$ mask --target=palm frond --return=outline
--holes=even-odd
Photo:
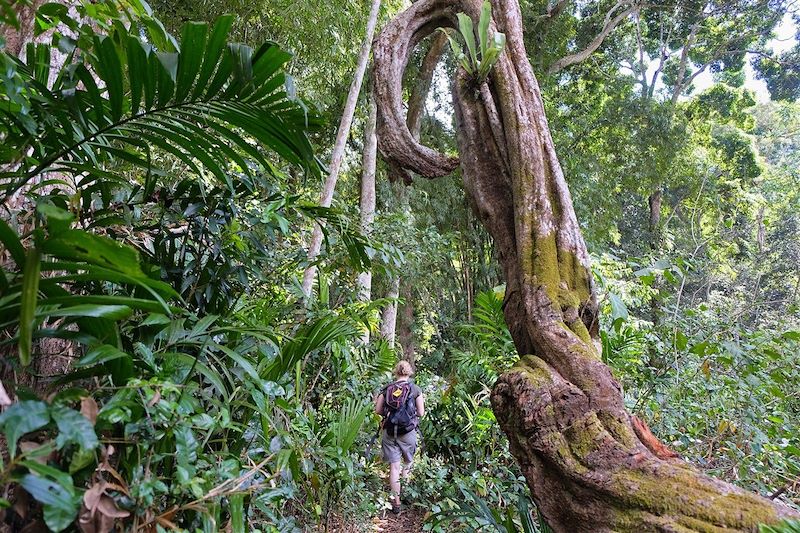
[[[174,51],[159,50],[132,25],[129,29],[115,24],[108,35],[97,35],[74,49],[53,82],[49,84],[49,45],[30,45],[26,62],[3,54],[18,80],[32,96],[25,104],[31,107],[25,114],[30,120],[26,128],[19,128],[19,113],[0,113],[0,131],[27,131],[30,135],[6,137],[9,147],[0,163],[12,165],[28,149],[31,153],[1,177],[9,194],[46,172],[56,172],[72,175],[82,187],[94,181],[106,182],[115,177],[126,181],[120,161],[143,170],[151,178],[156,152],[168,154],[198,175],[210,175],[231,187],[231,169],[246,173],[271,168],[264,156],[265,147],[289,162],[316,172],[319,167],[304,131],[317,120],[286,88],[292,84],[281,68],[292,57],[272,42],[257,49],[227,41],[233,18],[223,15],[213,26],[203,23],[187,23],[182,30],[182,45],[174,44]]]
[[[329,430],[329,439],[344,453],[348,452],[353,445],[366,418],[370,410],[371,406],[367,404],[362,404],[358,399],[352,398],[341,407],[338,419],[332,424]]]

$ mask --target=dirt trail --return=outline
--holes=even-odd
[[[388,511],[384,511],[372,519],[372,531],[376,533],[414,533],[421,532],[425,514],[425,512],[422,508],[414,506],[404,506],[400,514],[396,515]]]

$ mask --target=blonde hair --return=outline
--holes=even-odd
[[[401,360],[395,367],[393,373],[395,377],[409,377],[413,375],[413,370],[412,366],[409,362],[405,360]]]

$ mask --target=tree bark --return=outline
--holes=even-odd
[[[394,301],[387,305],[382,314],[381,327],[381,336],[389,345],[393,347],[395,343],[398,306],[397,299],[399,298],[400,284],[400,276],[394,276],[390,282],[391,284],[386,296],[389,299]]]
[[[459,70],[453,92],[463,183],[477,214],[494,239],[506,281],[505,318],[521,358],[517,365],[499,378],[492,392],[492,406],[541,512],[554,530],[567,532],[644,531],[755,531],[759,524],[793,514],[778,504],[707,476],[678,459],[651,434],[645,425],[626,412],[619,385],[595,348],[598,331],[596,298],[587,252],[551,138],[538,85],[524,49],[518,0],[494,0],[492,30],[505,32],[508,42],[484,85]],[[374,53],[379,149],[399,169],[433,177],[449,174],[460,162],[418,144],[405,124],[402,102],[402,77],[412,47],[438,27],[456,27],[456,13],[463,12],[478,20],[481,0],[421,0],[393,20],[376,40]],[[492,133],[499,126],[503,136],[498,139]]]
[[[364,145],[362,159],[362,170],[360,204],[360,223],[362,234],[370,235],[375,215],[376,201],[376,178],[377,144],[376,130],[377,114],[377,107],[372,94],[370,92],[369,103],[369,114],[364,133]],[[368,270],[359,274],[357,282],[358,286],[358,299],[363,302],[369,302],[371,298],[372,272]],[[362,344],[368,344],[370,339],[370,332],[368,327],[361,340]]]
[[[397,339],[400,346],[401,354],[401,358],[414,365],[416,358],[416,345],[413,332],[413,326],[415,317],[411,286],[409,283],[401,284],[402,303],[400,306],[397,317]]]
[[[350,130],[360,89],[367,66],[381,1],[382,0],[373,0],[369,16],[365,37],[360,51],[355,73],[352,81],[339,127],[331,159],[329,174],[324,184],[320,199],[320,207],[330,207],[344,154],[346,143]],[[316,275],[316,267],[313,263],[320,252],[323,234],[320,224],[315,224],[308,253],[308,260],[313,264],[305,270],[302,284],[302,288],[306,297],[310,296]]]

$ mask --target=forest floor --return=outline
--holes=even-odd
[[[385,511],[372,519],[372,531],[376,533],[403,533],[407,532],[412,533],[421,532],[425,515],[425,511],[419,507],[413,506],[404,506],[399,515],[395,515],[389,511]]]
[[[426,513],[424,509],[418,506],[403,506],[400,515],[395,515],[388,510],[381,511],[366,524],[362,522],[358,524],[348,522],[345,517],[337,516],[332,517],[328,525],[327,531],[339,533],[362,533],[366,530],[370,533],[421,533]]]

